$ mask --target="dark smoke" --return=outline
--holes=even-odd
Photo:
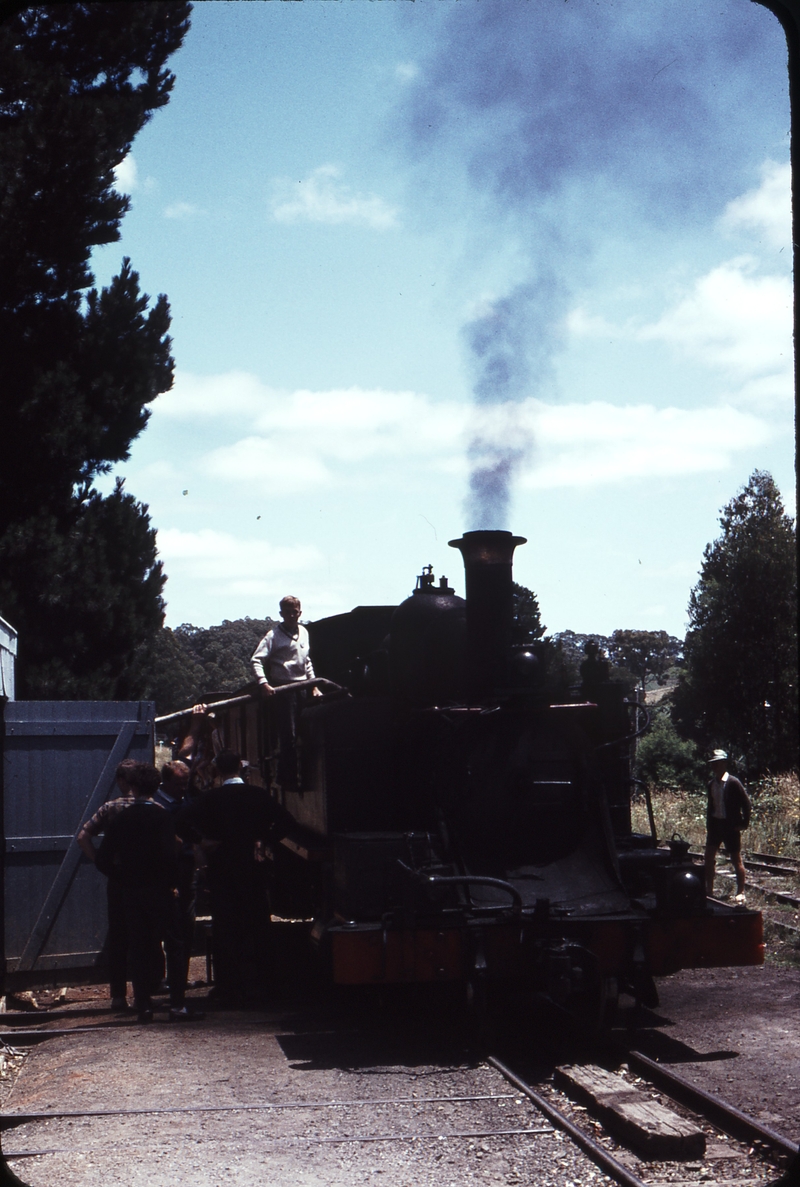
[[[592,226],[582,222],[593,200],[591,224],[600,229],[626,212],[633,223],[676,229],[717,216],[726,202],[753,184],[761,157],[787,148],[788,106],[775,105],[773,96],[785,91],[786,40],[775,17],[762,7],[745,0],[487,0],[451,6],[433,13],[433,50],[421,63],[420,78],[409,98],[410,149],[417,159],[426,160],[450,210],[465,181],[483,211],[493,206],[497,225],[505,225],[520,243],[533,281],[519,285],[463,330],[474,372],[473,388],[477,406],[505,404],[536,394],[551,377],[571,287],[579,276]],[[477,433],[470,446],[469,523],[504,527],[514,473],[528,455],[530,444],[520,440],[514,417],[505,443]]]
[[[482,408],[515,403],[537,394],[551,375],[554,354],[563,333],[563,318],[566,311],[566,292],[554,275],[550,274],[529,283],[517,286],[510,294],[490,304],[488,308],[464,327],[463,335],[469,347],[473,370],[473,391],[477,405]],[[473,436],[468,449],[470,469],[467,522],[477,528],[497,529],[508,527],[511,486],[516,470],[528,458],[532,442],[520,420],[506,413],[501,440],[480,430]]]
[[[508,528],[512,478],[516,469],[528,456],[530,443],[515,447],[508,443],[499,446],[478,436],[473,439],[467,453],[471,464],[468,495],[466,502],[467,522],[472,530],[495,530]]]
[[[766,155],[786,142],[789,121],[785,37],[774,15],[750,0],[536,0],[524,3],[490,0],[478,4],[450,6],[410,100],[409,121],[414,154],[435,153],[437,174],[466,171],[474,187],[499,199],[503,210],[520,209],[528,219],[539,218],[541,200],[560,196],[571,182],[608,184],[637,208],[661,222],[719,214],[719,207],[753,181],[750,125],[757,130],[758,151]],[[786,92],[786,107],[775,111],[774,95]]]

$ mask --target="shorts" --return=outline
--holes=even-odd
[[[707,824],[707,845],[717,848],[722,844],[731,858],[738,856],[741,851],[741,830],[731,825],[724,819],[712,817]]]

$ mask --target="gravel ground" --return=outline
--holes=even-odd
[[[307,1021],[289,1030],[257,1016],[218,1014],[189,1027],[163,1024],[54,1039],[32,1051],[7,1104],[7,1112],[266,1103],[343,1101],[368,1103],[333,1107],[94,1118],[68,1118],[20,1125],[4,1134],[3,1146],[12,1168],[29,1186],[123,1184],[127,1187],[285,1182],[310,1187],[374,1183],[394,1187],[445,1187],[487,1183],[522,1184],[534,1181],[546,1187],[607,1181],[571,1143],[555,1132],[492,1068],[471,1061],[463,1048],[425,1038],[414,1053],[407,1040],[374,1028],[333,1031]],[[13,1160],[13,1150],[57,1150],[56,1154]],[[487,1130],[541,1130],[535,1134],[487,1136]],[[313,1140],[391,1136],[396,1140],[365,1142]],[[492,1100],[444,1101],[442,1097],[491,1095]]]
[[[495,1071],[476,1060],[446,1010],[390,1006],[348,1010],[310,1002],[303,1010],[260,1015],[216,1013],[192,1025],[171,1026],[159,1019],[150,1027],[131,1025],[34,1044],[9,1093],[11,1076],[0,1083],[3,1110],[11,1112],[293,1103],[350,1102],[349,1106],[62,1119],[20,1125],[3,1134],[3,1151],[51,1150],[57,1153],[11,1161],[12,1170],[28,1185],[157,1187],[288,1182],[304,1187],[341,1187],[362,1182],[398,1187],[536,1183],[538,1187],[601,1184],[606,1178],[561,1134],[478,1136],[499,1129],[550,1129]],[[660,981],[661,1007],[644,1015],[627,1041],[792,1139],[800,1137],[800,970],[767,964],[764,968],[686,971]],[[102,989],[71,990],[61,1017],[44,1026],[109,1022],[108,1013],[77,1013],[103,1005]],[[393,1141],[333,1142],[313,1139],[393,1136]],[[491,1095],[494,1100],[444,1101],[442,1097]],[[723,1182],[698,1166],[693,1176]]]

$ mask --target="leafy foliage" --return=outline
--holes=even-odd
[[[698,754],[695,745],[679,736],[672,721],[669,703],[651,708],[651,723],[649,729],[638,743],[636,766],[638,777],[652,785],[671,788],[698,789],[704,787],[707,776],[705,766]]]
[[[244,618],[205,628],[184,624],[173,630],[164,626],[137,658],[144,698],[155,700],[158,713],[167,713],[194,704],[205,694],[223,692],[234,693],[254,679],[249,660],[260,640],[274,624],[273,620]]]
[[[559,648],[565,668],[569,674],[569,683],[578,686],[582,681],[582,668],[590,654],[597,657],[598,661],[606,660],[608,664],[607,677],[616,683],[622,684],[627,692],[632,692],[636,683],[635,674],[611,659],[612,641],[608,636],[584,634],[567,630],[553,635],[553,642]]]
[[[798,760],[797,716],[798,696],[796,539],[793,521],[785,513],[777,486],[767,472],[755,471],[742,491],[723,509],[720,520],[722,535],[706,547],[699,581],[691,595],[689,606],[690,629],[685,644],[686,669],[674,697],[675,720],[684,736],[693,738],[704,747],[722,746],[743,757],[749,775],[794,769]]]
[[[546,627],[542,625],[540,609],[537,597],[531,590],[513,581],[512,585],[513,631],[512,638],[515,645],[529,645],[539,640],[545,635]]]
[[[109,286],[97,291],[89,265],[92,248],[115,241],[130,199],[114,188],[114,171],[153,111],[167,103],[174,79],[164,65],[186,35],[190,5],[180,2],[31,5],[0,26],[0,381],[4,411],[0,461],[0,606],[20,633],[19,692],[24,697],[107,697],[135,695],[132,663],[135,650],[160,627],[163,579],[146,508],[119,486],[105,499],[93,488],[94,480],[128,455],[131,443],[147,424],[149,403],[172,383],[168,302],[162,295],[151,307],[127,258]]]
[[[624,630],[615,630],[608,643],[609,655],[616,665],[626,669],[638,677],[644,689],[646,686],[648,673],[655,675],[659,683],[663,683],[664,673],[681,658],[683,646],[679,640],[664,631]]]

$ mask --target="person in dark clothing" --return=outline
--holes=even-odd
[[[194,847],[189,841],[182,841],[178,852],[176,912],[183,946],[183,956],[186,963],[186,975],[188,980],[188,968],[194,937],[196,910],[196,867]],[[153,796],[154,802],[162,806],[171,816],[174,822],[182,807],[189,786],[190,770],[185,762],[179,760],[165,763],[161,770],[161,784]]]
[[[172,816],[151,798],[159,783],[159,772],[142,764],[134,786],[134,803],[109,821],[103,841],[95,856],[98,870],[119,882],[129,945],[128,954],[137,1017],[140,1022],[150,1022],[153,1016],[151,992],[153,975],[153,949],[162,939],[167,940],[167,970],[170,994],[170,1019],[176,1021],[191,1017],[185,1006],[186,975],[183,948],[176,914],[178,870],[176,836]]]
[[[707,895],[713,896],[716,855],[720,845],[724,845],[731,859],[736,874],[737,886],[736,902],[745,903],[745,870],[741,855],[741,831],[749,825],[751,806],[750,800],[743,785],[728,769],[728,755],[724,750],[716,749],[708,763],[712,776],[708,786],[707,823],[707,838],[705,850],[705,873]]]
[[[212,943],[215,983],[212,1000],[221,1008],[247,1008],[259,1005],[264,999],[265,973],[265,952],[269,919],[269,905],[260,865],[256,858],[256,841],[277,843],[295,827],[294,819],[263,788],[243,783],[240,755],[224,750],[214,760],[216,770],[223,778],[223,785],[204,793],[177,815],[176,830],[183,839],[201,839],[207,851],[207,873],[212,919]]]
[[[126,1012],[129,1008],[127,1002],[127,958],[128,938],[119,883],[110,877],[107,882],[107,896],[108,928],[106,946],[109,970],[109,988],[112,1011],[119,1013]],[[105,801],[90,819],[84,822],[77,836],[77,843],[85,855],[94,863],[97,854],[92,840],[103,832],[111,819],[134,802],[134,782],[140,763],[130,758],[122,761],[116,769],[116,788],[119,796]]]

